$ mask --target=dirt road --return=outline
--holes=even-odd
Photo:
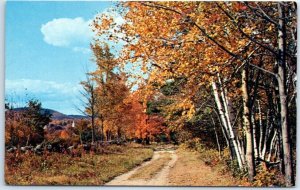
[[[201,155],[197,152],[193,152],[184,150],[177,151],[178,156],[178,160],[172,169],[169,176],[168,175],[169,182],[171,186],[239,186],[239,182],[237,179],[233,178],[231,174],[226,172],[221,172],[222,169],[217,166],[212,166],[214,167],[209,166],[201,159]]]
[[[238,182],[229,174],[222,174],[215,168],[206,165],[199,157],[200,155],[197,153],[184,150],[177,151],[173,150],[163,150],[159,151],[155,151],[154,155],[150,161],[144,163],[140,166],[126,173],[115,178],[111,181],[104,185],[119,186],[125,186],[123,185],[132,186],[237,186]]]
[[[131,171],[119,176],[115,178],[111,181],[105,184],[106,185],[110,185],[119,186],[123,185],[134,186],[166,186],[170,185],[168,178],[170,170],[175,164],[177,160],[177,156],[174,150],[164,151],[155,151],[153,156],[151,160],[132,170]],[[136,173],[140,171],[143,171],[144,168],[154,165],[156,161],[160,159],[162,157],[163,153],[170,153],[171,160],[166,163],[164,163],[163,167],[157,172],[149,179],[139,179],[138,177],[132,178],[132,176]]]

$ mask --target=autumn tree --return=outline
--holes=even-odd
[[[128,138],[133,139],[138,139],[148,145],[151,141],[157,141],[160,135],[164,135],[168,136],[168,130],[162,115],[153,112],[152,108],[150,108],[150,100],[146,101],[149,103],[145,103],[143,98],[141,95],[143,90],[141,89],[134,92],[127,97],[124,102],[126,107],[123,113],[122,111],[126,126],[125,131]]]
[[[42,109],[42,103],[37,100],[33,99],[28,101],[27,106],[28,107],[22,108],[10,109],[6,111],[6,143],[13,145],[24,146],[29,144],[34,145],[40,143],[44,140],[44,126],[48,124],[51,120],[51,115],[48,110]]]
[[[110,51],[108,44],[102,44],[97,41],[90,45],[94,53],[93,60],[96,64],[97,67],[95,71],[89,72],[87,74],[87,80],[82,82],[81,83],[85,91],[81,94],[86,98],[85,105],[85,113],[89,115],[92,121],[92,142],[100,137],[103,141],[105,136],[107,141],[112,138],[116,138],[120,139],[123,133],[122,118],[122,112],[124,108],[124,104],[123,101],[127,96],[129,92],[129,89],[126,84],[126,75],[118,70],[118,65],[114,56]]]
[[[30,141],[31,135],[40,135],[42,140],[44,137],[44,126],[48,124],[51,120],[51,116],[53,116],[46,110],[44,110],[43,111],[41,102],[37,101],[39,100],[28,100],[28,106],[25,110],[23,114],[23,116],[25,120],[26,125],[32,130],[32,134],[28,136],[27,139],[26,145],[28,145],[29,141]],[[38,143],[40,142],[36,142],[34,143]]]
[[[91,120],[92,137],[91,138],[92,143],[94,143],[96,136],[96,121],[95,121],[99,115],[98,110],[99,97],[97,93],[96,92],[96,86],[95,82],[91,79],[91,77],[88,72],[86,75],[86,81],[83,81],[80,83],[83,88],[83,91],[81,91],[82,97],[84,98],[83,102],[84,110],[79,109],[81,112],[88,116]]]

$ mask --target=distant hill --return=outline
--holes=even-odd
[[[42,112],[48,112],[53,115],[52,116],[51,119],[58,120],[75,119],[85,119],[89,118],[87,116],[79,115],[67,115],[62,113],[55,110],[44,108],[42,108]],[[18,108],[12,109],[15,111],[24,111],[28,108],[24,107],[21,107],[23,108]]]

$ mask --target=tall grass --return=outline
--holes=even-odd
[[[102,185],[110,180],[114,177],[130,170],[144,161],[150,159],[153,154],[153,150],[151,149],[139,147],[140,148],[136,148],[121,146],[116,146],[114,147],[109,147],[109,152],[113,152],[106,154],[83,154],[79,157],[72,157],[71,155],[58,153],[46,153],[42,155],[34,155],[33,153],[23,154],[14,153],[12,154],[6,154],[5,159],[5,180],[7,184],[12,185]]]

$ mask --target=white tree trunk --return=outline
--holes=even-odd
[[[247,68],[244,68],[242,72],[242,86],[243,106],[243,126],[246,136],[246,160],[248,171],[248,178],[251,183],[254,179],[255,173],[255,167],[253,151],[253,135],[250,121],[250,117],[249,100],[247,84],[248,83],[247,76],[248,78],[247,72]]]
[[[273,149],[274,145],[274,143],[277,136],[277,131],[275,128],[273,137],[271,141],[270,148],[268,156],[267,161],[270,161],[274,147]]]
[[[286,77],[286,56],[285,47],[286,43],[285,42],[286,38],[285,31],[285,21],[284,23],[285,16],[283,8],[281,6],[281,2],[279,2],[278,5],[279,20],[278,39],[278,48],[279,52],[278,61],[278,70],[277,77],[279,94],[280,102],[281,127],[282,133],[282,142],[284,159],[285,173],[285,182],[287,187],[293,186],[292,185],[292,163],[291,154],[290,141],[289,128],[287,120],[288,119],[287,100],[285,81]]]
[[[236,155],[239,167],[241,170],[243,167],[243,165],[240,152],[232,129],[231,126],[228,126],[228,122],[226,120],[223,107],[222,106],[219,96],[219,95],[216,84],[215,82],[212,82],[212,87],[215,99],[216,104],[218,109],[221,120],[227,131],[229,137],[229,141],[231,141],[233,145],[234,150]]]
[[[270,130],[268,126],[267,125],[266,134],[264,136],[264,141],[263,142],[262,149],[261,153],[260,158],[264,159],[265,157],[267,146],[267,141],[269,137]]]
[[[238,149],[241,157],[241,160],[244,167],[245,161],[245,153],[242,142],[244,141],[240,140],[237,138],[236,140]]]
[[[219,72],[217,75],[218,77],[218,79],[220,86],[221,101],[222,99],[221,104],[222,104],[223,101],[223,106],[221,105],[223,107],[225,112],[224,113],[228,128],[230,133],[232,132],[233,133],[233,137],[235,137],[234,133],[233,132],[233,127],[232,125],[233,121],[233,117],[232,105],[231,101],[229,101],[228,101],[226,89],[223,86],[223,84]],[[238,139],[235,138],[232,140],[236,141],[237,147],[237,153],[238,155],[239,153],[242,164],[243,166],[245,162],[244,156],[244,153],[242,152],[240,144]],[[230,102],[230,104],[228,103]]]
[[[255,115],[253,112],[251,115],[251,120],[253,128],[252,132],[253,134],[252,133],[253,138],[253,142],[254,156],[256,158],[258,158],[258,151],[256,137],[256,130],[255,119]]]

